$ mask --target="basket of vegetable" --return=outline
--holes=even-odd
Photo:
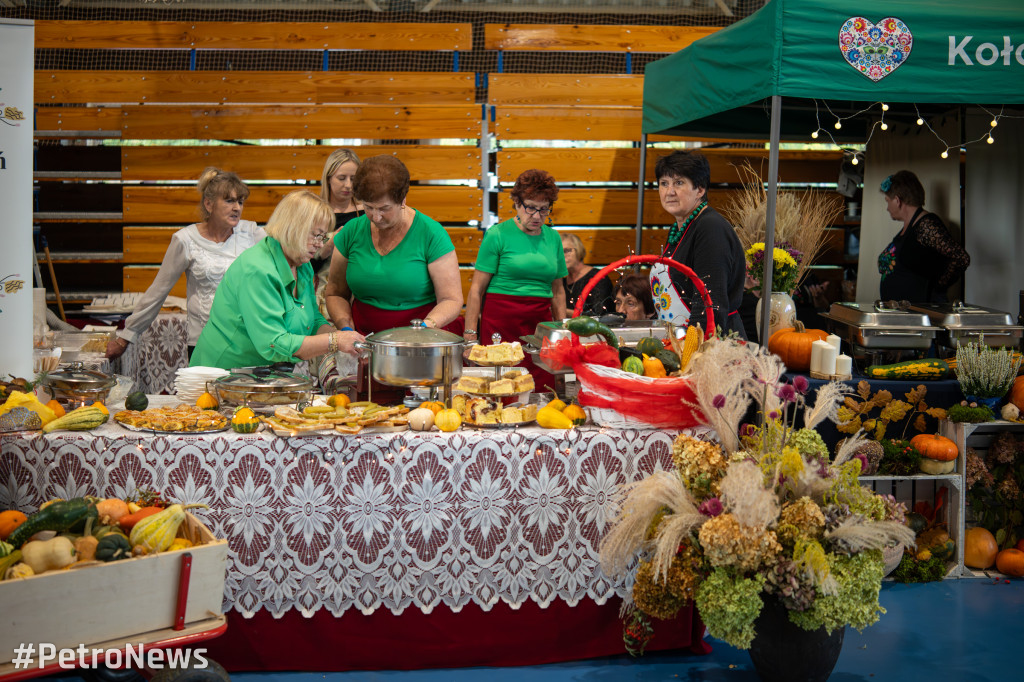
[[[692,269],[673,260],[651,255],[633,255],[602,268],[581,292],[571,319],[564,324],[572,334],[571,338],[543,346],[541,354],[551,366],[571,366],[580,384],[578,399],[580,405],[587,407],[594,422],[603,426],[625,429],[690,428],[704,423],[686,369],[701,342],[714,333],[714,320],[711,299],[703,283]],[[580,316],[584,302],[598,280],[619,267],[648,263],[662,263],[685,274],[694,285],[705,305],[706,317],[706,332],[698,325],[690,325],[682,342],[671,329],[667,347],[655,339],[645,339],[634,349],[618,349],[618,339],[611,329],[592,318]],[[581,345],[578,337],[599,334],[606,339],[606,343]]]

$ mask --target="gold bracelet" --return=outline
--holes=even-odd
[[[336,336],[336,332],[328,333],[328,352],[333,353],[337,352],[338,348],[338,342]]]

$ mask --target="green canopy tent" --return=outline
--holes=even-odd
[[[782,137],[807,139],[811,132],[836,120],[815,103],[826,99],[831,110],[844,115],[863,109],[865,102],[905,103],[920,106],[892,108],[885,118],[892,120],[933,109],[925,105],[973,104],[994,105],[1024,103],[1024,3],[1020,0],[979,0],[975,2],[902,0],[769,0],[764,7],[741,21],[704,38],[670,56],[646,65],[643,104],[643,151],[649,134],[701,137],[770,139],[766,251],[773,249],[779,142]],[[837,141],[865,141],[870,121],[854,119],[844,122],[842,130],[830,131]],[[769,297],[763,297],[762,338],[767,329]],[[771,281],[771,259],[766,259],[765,282]],[[646,161],[641,159],[641,186]]]

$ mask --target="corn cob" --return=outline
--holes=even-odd
[[[685,373],[691,360],[698,349],[703,338],[703,331],[699,323],[688,327],[686,333],[680,360],[681,367],[680,371]]]

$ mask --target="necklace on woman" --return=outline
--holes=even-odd
[[[677,223],[671,227],[668,235],[667,242],[668,246],[675,245],[685,233],[687,228],[692,222],[707,206],[707,200],[703,199],[683,221]]]

